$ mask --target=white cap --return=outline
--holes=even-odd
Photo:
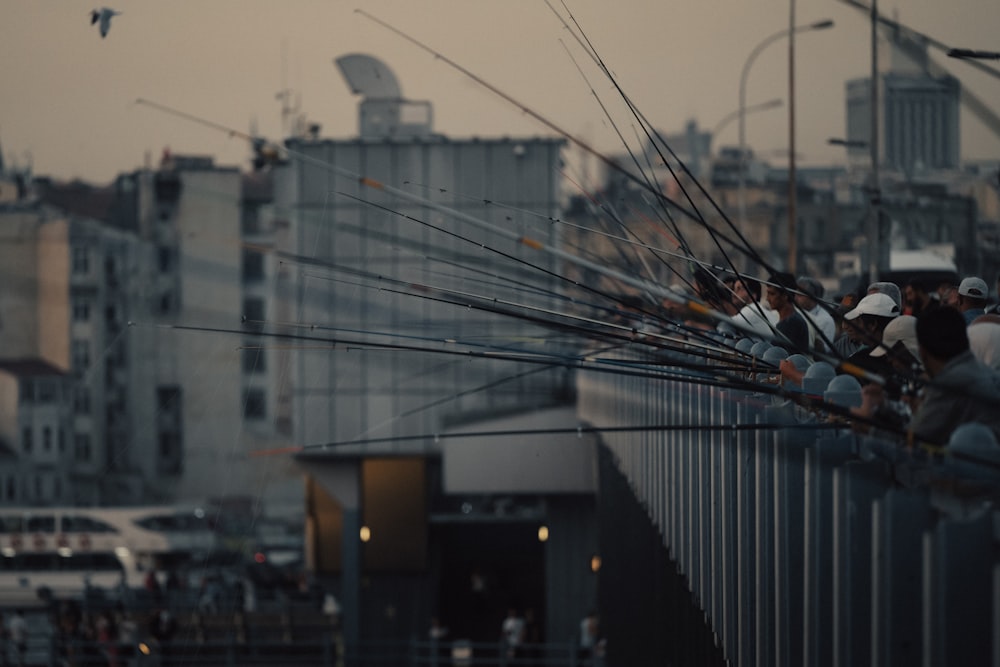
[[[983,279],[976,277],[969,277],[962,280],[958,289],[958,295],[967,296],[984,299],[988,297],[989,293],[988,287]]]
[[[871,315],[890,318],[894,318],[900,315],[900,308],[891,297],[883,293],[874,293],[866,296],[861,300],[855,308],[844,315],[845,319],[849,320],[853,320],[862,315]]]
[[[897,342],[902,341],[907,349],[915,358],[919,359],[919,348],[916,333],[916,317],[908,315],[903,315],[892,320],[883,330],[882,344],[874,348],[870,353],[870,357],[880,357],[885,355]]]

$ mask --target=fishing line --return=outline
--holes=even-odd
[[[678,341],[663,334],[651,331],[643,331],[641,340],[636,338],[636,330],[631,327],[589,319],[581,316],[542,309],[512,302],[504,302],[494,298],[441,287],[419,286],[424,290],[440,293],[456,295],[475,299],[481,303],[475,307],[479,309],[520,319],[527,319],[542,326],[571,332],[602,340],[610,338],[632,343],[639,342],[653,347],[690,353],[692,346],[701,350],[710,350],[716,354],[699,354],[705,358],[716,361],[729,361],[728,357],[721,357],[717,354],[720,348],[716,345],[711,347],[694,344],[689,341]],[[608,328],[616,328],[628,334],[615,334],[526,315],[499,308],[494,304],[498,302],[524,309],[530,309],[568,319],[574,319]],[[413,294],[376,286],[359,284],[360,286],[443,302],[462,307],[469,307],[468,302],[431,297],[419,294]],[[678,343],[684,347],[680,348],[664,344],[668,342]],[[410,286],[414,285],[401,281],[396,281]],[[314,328],[326,328],[314,324]]]
[[[697,208],[683,183],[677,176],[673,168],[660,151],[652,136],[659,140],[686,174],[734,231],[743,245],[738,245],[723,236],[732,247],[748,255],[771,273],[776,272],[768,265],[726,215],[653,126],[635,106],[625,93],[604,63],[568,7],[562,2],[564,8],[578,30],[574,32],[547,0],[546,4],[588,53],[615,88],[634,116],[639,121],[661,159],[689,203],[697,214],[696,221],[700,222],[709,234],[727,264],[731,265],[733,273],[739,273],[734,264],[719,241],[719,234],[705,219]],[[586,43],[585,47],[580,36]]]
[[[491,225],[474,217],[442,206],[455,216],[476,226],[488,228],[502,236],[516,240],[522,245],[563,258],[604,275],[612,277],[620,281],[668,300],[687,310],[697,317],[703,317],[717,321],[725,321],[735,328],[755,337],[760,337],[760,332],[708,307],[700,302],[688,299],[671,289],[666,289],[648,281],[634,278],[608,268],[600,266],[557,248],[550,247],[540,242]],[[404,213],[370,201],[345,193],[337,193],[345,197],[367,204],[449,235],[480,246],[485,249],[518,262],[527,262],[513,256],[434,225]],[[538,270],[561,279],[568,280],[559,274],[528,264]],[[595,289],[582,285],[579,281],[571,280],[573,284],[589,290]]]
[[[586,75],[561,38],[559,42],[584,81],[618,138],[635,165],[638,172],[645,182],[646,190],[658,190],[654,185],[650,176],[643,169],[634,153],[628,144],[604,103],[597,94]],[[675,225],[675,232],[682,244],[682,249],[691,255],[690,248],[686,243]],[[628,233],[628,229],[620,219],[609,211],[615,221]]]
[[[388,23],[361,9],[355,9],[355,12],[378,24],[413,44],[464,75],[514,106],[591,155],[597,158],[612,169],[641,186],[645,186],[642,180],[621,167],[617,162],[601,153],[585,142],[560,127],[537,112],[526,106],[451,59]],[[678,203],[668,198],[661,193],[654,193],[689,217],[696,218],[693,214]]]

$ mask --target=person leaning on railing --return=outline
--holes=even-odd
[[[989,427],[1000,440],[1000,374],[978,361],[971,353],[964,316],[954,308],[942,307],[925,311],[916,320],[916,332],[920,356],[929,380],[908,427],[912,441],[944,446],[959,425],[971,422],[981,423]],[[885,399],[880,388],[876,387],[869,390],[865,397],[867,407],[878,408]]]

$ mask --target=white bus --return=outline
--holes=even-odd
[[[36,598],[39,589],[46,588],[56,597],[81,595],[88,585],[106,590],[142,587],[147,571],[209,553],[218,546],[216,534],[202,510],[171,507],[144,507],[140,508],[18,508],[0,509],[0,601],[29,601]]]

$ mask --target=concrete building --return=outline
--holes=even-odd
[[[879,41],[878,110],[878,150],[881,168],[898,171],[906,178],[920,177],[935,170],[959,168],[960,163],[959,108],[963,93],[959,80],[948,74],[929,58],[926,42],[912,37],[905,31],[887,30]],[[849,159],[862,163],[871,153],[867,145],[872,136],[871,78],[850,80],[846,84],[846,126]]]
[[[437,614],[460,636],[495,639],[507,605],[533,610],[548,638],[570,639],[586,606],[593,603],[593,441],[572,436],[569,450],[555,438],[531,433],[577,424],[570,409],[572,378],[563,367],[536,363],[535,353],[559,354],[562,337],[533,323],[532,315],[559,307],[556,260],[543,249],[560,243],[557,225],[561,140],[547,138],[450,140],[431,131],[429,106],[403,99],[398,87],[386,92],[384,76],[370,82],[341,67],[353,90],[362,93],[360,137],[342,140],[304,138],[286,141],[288,163],[275,169],[274,201],[277,313],[263,334],[287,337],[288,373],[278,385],[278,406],[290,406],[294,442],[304,446],[296,458],[310,473],[307,514],[308,560],[314,572],[333,588],[341,605],[349,663],[364,639],[421,636]],[[371,66],[360,71],[388,71],[379,61],[361,55]],[[417,117],[394,104],[425,110]],[[522,436],[499,438],[513,429]]]
[[[71,377],[51,364],[40,360],[0,361],[0,505],[63,504],[72,499],[73,456],[72,451]]]
[[[881,75],[879,96],[879,153],[883,166],[910,175],[919,175],[931,170],[958,168],[960,162],[959,121],[959,99],[961,86],[957,79],[951,76],[937,77],[889,73]],[[847,139],[851,142],[868,142],[871,135],[871,79],[857,79],[847,82]],[[868,151],[863,146],[848,149],[852,154],[864,157]]]
[[[245,187],[246,179],[237,168],[216,167],[210,158],[166,155],[159,169],[133,174],[137,193],[137,233],[155,257],[148,267],[129,333],[133,343],[130,384],[134,388],[133,443],[144,456],[141,466],[154,496],[175,501],[197,502],[209,499],[251,497],[266,510],[301,514],[301,475],[282,459],[256,457],[260,451],[286,446],[287,440],[277,434],[274,394],[268,389],[282,370],[269,363],[268,352],[254,336],[271,314],[264,288],[269,267],[265,260],[269,230],[261,232],[254,219],[262,188]]]
[[[72,418],[67,436],[72,473],[63,501],[81,504],[198,503],[213,499],[254,498],[253,507],[302,517],[302,474],[285,459],[257,457],[256,453],[288,444],[276,426],[275,393],[267,390],[281,370],[268,363],[264,347],[253,336],[268,313],[267,246],[270,231],[257,229],[253,212],[270,195],[266,178],[245,176],[234,168],[217,168],[209,158],[166,156],[160,167],[122,175],[108,188],[37,180],[34,191],[2,205],[0,212],[0,260],[10,276],[0,294],[0,317],[7,325],[0,331],[5,361],[43,360],[68,375]]]
[[[14,368],[36,367],[44,363],[65,374],[65,397],[72,411],[63,436],[66,448],[59,465],[71,463],[72,475],[61,494],[35,495],[33,502],[138,502],[139,498],[123,489],[136,488],[136,482],[123,480],[136,472],[128,462],[129,447],[126,379],[121,374],[127,347],[123,336],[128,290],[136,285],[115,278],[129,263],[140,264],[137,240],[130,234],[85,217],[61,211],[27,196],[5,204],[0,211],[0,259],[9,277],[0,293],[0,316],[5,324],[0,334],[4,350],[3,360]],[[33,392],[26,386],[21,389],[29,399]]]

